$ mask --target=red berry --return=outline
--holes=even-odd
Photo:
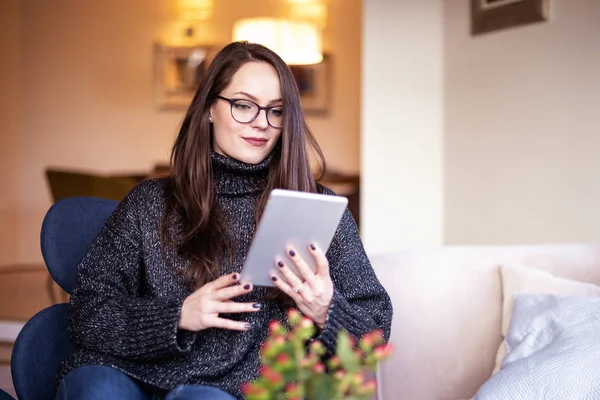
[[[325,372],[325,367],[322,363],[318,363],[314,365],[312,369],[314,373],[319,374],[321,374]]]
[[[376,344],[380,344],[383,343],[384,339],[383,331],[380,329],[378,329],[371,332],[371,335],[373,340]]]
[[[291,358],[285,353],[280,353],[276,358],[276,362],[280,364],[284,365],[288,364],[291,360]]]
[[[263,366],[262,368],[261,366],[260,374],[264,379],[270,383],[275,385],[279,384],[283,382],[283,378],[282,374],[272,368],[268,366]]]

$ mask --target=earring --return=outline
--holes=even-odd
[[[212,122],[212,118],[210,115],[208,118],[208,122],[212,124],[213,120]]]

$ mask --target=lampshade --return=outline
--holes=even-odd
[[[180,15],[185,19],[192,19],[205,20],[210,18],[212,14],[213,10],[213,0],[178,0],[177,4]]]
[[[327,7],[321,0],[288,0],[288,14],[291,19],[296,20],[303,20],[312,22],[318,25],[320,29],[324,29],[327,21]]]
[[[277,53],[287,64],[296,65],[316,64],[322,61],[323,57],[322,53],[321,34],[320,30],[317,25],[306,21],[295,21],[283,19],[271,18],[250,18],[238,20],[234,25],[233,32],[233,41],[246,40],[250,42],[262,44]]]

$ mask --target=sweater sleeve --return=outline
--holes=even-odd
[[[346,209],[327,254],[330,265],[330,272],[334,286],[334,293],[323,330],[319,332],[315,339],[320,340],[331,354],[335,352],[338,332],[343,329],[356,339],[373,330],[379,329],[383,332],[386,343],[390,338],[393,311],[390,297],[376,276],[364,249],[356,224],[350,212]]]
[[[69,320],[67,331],[71,342],[78,347],[123,358],[136,359],[151,359],[162,358],[180,354],[189,350],[195,338],[195,334],[189,331],[177,330],[182,301],[144,296],[140,291],[143,264],[141,240],[142,236],[138,216],[138,205],[147,200],[141,187],[143,183],[134,188],[120,204],[109,218],[84,259],[78,267],[76,284],[70,299]]]

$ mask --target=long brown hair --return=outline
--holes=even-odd
[[[170,194],[161,231],[162,241],[175,250],[178,255],[189,261],[189,267],[182,272],[192,288],[198,288],[220,276],[222,272],[222,261],[232,257],[229,239],[226,234],[225,219],[219,217],[219,211],[216,205],[211,153],[212,136],[211,125],[208,120],[210,107],[217,97],[230,83],[234,75],[243,64],[254,61],[268,63],[277,71],[281,85],[283,116],[283,131],[274,149],[274,159],[270,166],[268,182],[258,202],[255,218],[259,219],[272,188],[280,188],[308,192],[317,192],[317,186],[311,170],[308,147],[312,150],[323,176],[325,163],[322,152],[307,125],[302,112],[298,88],[290,69],[278,55],[262,45],[245,42],[234,42],[223,48],[212,61],[187,111],[171,152]],[[174,222],[177,227],[177,239],[168,231]]]

